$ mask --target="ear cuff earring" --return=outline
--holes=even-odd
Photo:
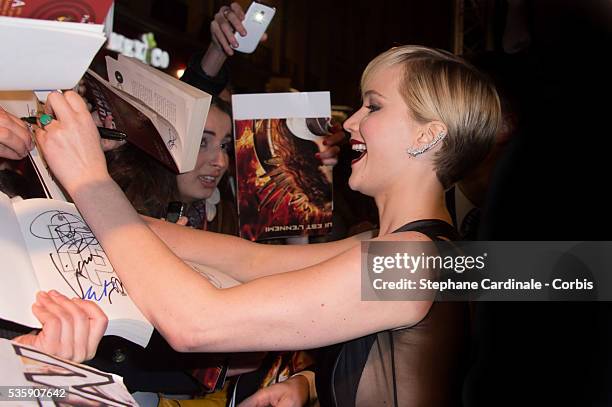
[[[435,138],[433,141],[417,149],[408,148],[406,151],[411,157],[416,157],[424,153],[432,148],[446,136],[446,132],[440,132]]]

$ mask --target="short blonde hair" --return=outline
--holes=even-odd
[[[472,170],[486,157],[492,146],[501,121],[500,101],[494,86],[488,78],[462,59],[445,51],[419,46],[407,45],[393,48],[381,54],[369,63],[362,75],[361,86],[363,90],[374,73],[382,68],[394,66],[400,64],[404,67],[399,87],[399,91],[415,120],[424,123],[436,120],[445,124],[448,131],[435,158],[436,174],[443,187],[447,189],[460,180]]]

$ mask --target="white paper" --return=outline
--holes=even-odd
[[[34,272],[21,232],[10,198],[0,191],[0,317],[12,321],[20,321],[29,326],[37,326],[39,323],[30,310],[31,305],[35,302],[35,294],[39,290],[38,283],[34,276]]]
[[[0,17],[0,52],[3,61],[0,65],[0,90],[42,90],[65,89],[73,88],[82,76],[97,52],[105,41],[105,37],[102,31],[102,25],[85,24],[7,17]]]
[[[0,106],[8,112],[19,118],[22,117],[35,116],[38,111],[38,105],[36,95],[31,91],[0,91]]]
[[[44,353],[34,348],[26,346],[4,339],[0,339],[0,381],[3,393],[2,398],[5,402],[0,401],[0,405],[23,406],[38,405],[42,406],[69,405],[79,406],[88,405],[99,405],[116,407],[137,406],[137,404],[126,388],[121,377],[110,373],[103,372],[88,366],[74,363]],[[18,387],[28,389],[59,389],[58,395],[65,396],[57,400],[58,404],[47,398],[33,399],[25,401],[9,400],[9,389],[15,391]]]
[[[73,204],[56,200],[38,199],[27,199],[13,205],[38,284],[42,290],[54,289],[71,298],[75,296],[95,302],[103,309],[109,319],[109,327],[106,334],[118,334],[142,346],[146,346],[151,335],[152,327],[128,296],[127,292],[99,243]]]
[[[29,154],[33,166],[48,198],[59,200],[67,202],[68,200],[59,186],[55,181],[47,165],[37,147],[34,147],[32,151]]]
[[[232,95],[233,120],[251,119],[255,118],[260,119],[271,119],[292,117],[297,118],[330,117],[331,105],[329,92],[302,92],[298,93],[284,93],[252,94]]]

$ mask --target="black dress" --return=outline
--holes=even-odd
[[[317,373],[317,388],[322,406],[354,407],[387,406],[428,407],[461,405],[461,391],[468,351],[469,323],[469,308],[466,302],[434,302],[423,319],[411,327],[379,332],[328,348],[325,365],[321,363]],[[452,226],[440,220],[420,220],[405,225],[394,232],[413,231],[423,233],[433,241],[456,240],[458,235]]]

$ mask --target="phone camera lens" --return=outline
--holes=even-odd
[[[265,12],[263,11],[259,11],[254,15],[254,19],[255,21],[260,23],[264,21],[265,16]]]

